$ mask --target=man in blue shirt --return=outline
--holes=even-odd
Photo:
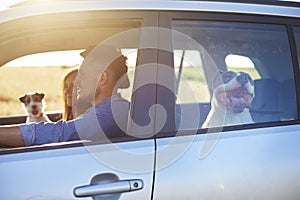
[[[129,111],[129,102],[121,97],[116,90],[122,85],[128,86],[129,82],[127,78],[127,69],[126,62],[127,58],[123,56],[114,49],[109,49],[100,46],[94,49],[84,61],[80,67],[75,83],[76,96],[77,96],[76,106],[83,107],[87,103],[94,106],[87,109],[84,113],[74,120],[68,121],[61,120],[57,122],[49,123],[44,122],[18,125],[0,126],[0,144],[16,146],[26,146],[76,140],[104,140],[111,137],[121,136],[126,133],[126,129]]]

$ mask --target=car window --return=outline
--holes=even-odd
[[[3,52],[5,59],[1,60],[0,77],[0,125],[6,125],[27,123],[28,115],[19,98],[27,92],[32,92],[43,93],[46,107],[43,113],[49,117],[51,121],[59,121],[63,116],[63,111],[70,109],[64,107],[62,87],[62,82],[67,73],[79,68],[85,61],[82,57],[88,56],[81,54],[85,51],[91,53],[95,47],[99,47],[100,51],[105,48],[112,49],[119,58],[121,54],[127,57],[126,63],[128,67],[127,76],[122,77],[123,81],[118,83],[118,87],[113,92],[120,93],[120,96],[128,101],[128,106],[133,106],[131,100],[140,36],[139,28],[143,20],[143,16],[132,13],[127,13],[127,19],[122,18],[125,13],[115,19],[107,13],[91,14],[85,12],[80,14],[78,19],[78,13],[66,13],[62,19],[41,16],[41,20],[29,20],[32,26],[28,27],[24,27],[25,33],[19,37],[8,39],[5,43],[7,50]],[[114,116],[118,122],[121,120],[124,125],[121,131],[117,130],[112,130],[113,134],[122,133],[126,131],[127,119],[124,113],[120,118],[118,110],[112,110]],[[79,114],[83,114],[91,105],[80,104],[77,116],[69,119],[75,119]],[[12,50],[11,48],[18,40],[20,45],[29,41],[32,43],[25,45],[23,49]],[[58,144],[59,140],[51,141],[53,148],[58,148],[63,144]],[[87,140],[80,138],[83,142],[106,143],[99,140]],[[72,63],[65,63],[68,58],[67,53],[72,53]],[[62,132],[46,129],[42,132],[54,132],[59,135]],[[46,58],[41,55],[51,54],[56,56]],[[85,62],[95,61],[93,56]],[[95,49],[94,54],[98,58],[98,51]],[[32,145],[45,144],[43,143],[25,144]],[[85,69],[92,68],[88,63]],[[118,138],[113,142],[117,142],[123,138]],[[19,27],[12,24],[10,28]],[[89,77],[84,77],[88,83]],[[98,66],[94,65],[96,72]],[[65,123],[60,121],[57,125]],[[47,32],[42,29],[47,27]],[[0,47],[5,49],[4,44]],[[37,146],[35,148],[42,148],[44,147]],[[76,21],[73,16],[77,16]],[[39,24],[42,20],[44,24]],[[87,86],[84,90],[89,90]],[[120,97],[117,93],[115,97]],[[108,122],[115,123],[112,120]],[[71,83],[75,84],[76,80]],[[62,57],[58,57],[61,53]],[[51,23],[54,21],[58,23]]]
[[[85,50],[83,48],[82,50],[62,51],[35,54],[22,57],[9,62],[0,68],[0,99],[1,97],[0,106],[0,117],[20,116],[28,114],[23,103],[19,99],[19,98],[29,92],[37,92],[45,94],[44,101],[44,111],[50,115],[52,121],[56,121],[60,119],[64,108],[62,90],[62,82],[65,76],[70,72],[78,68],[84,59],[79,54]],[[137,49],[121,49],[122,54],[128,57],[128,75],[131,84],[133,80],[134,71],[136,63]],[[119,88],[118,91],[125,99],[130,100],[132,85],[127,88]]]
[[[172,27],[175,33],[173,39],[175,67],[177,80],[176,121],[176,126],[178,130],[186,129],[258,123],[265,122],[293,120],[297,118],[297,111],[293,69],[288,37],[287,32],[284,26],[265,24],[203,21],[173,20]],[[249,83],[251,90],[242,88],[249,88],[244,82],[241,84],[236,77],[250,77],[244,79],[250,80]],[[237,115],[241,115],[238,120],[233,120]],[[247,111],[247,117],[244,117],[244,111]],[[220,111],[222,114],[215,114]],[[240,89],[237,85],[242,85]]]
[[[70,71],[78,67],[83,60],[79,54],[82,50],[76,51],[62,51],[58,52],[35,54],[19,58],[12,61],[0,68],[0,80],[1,87],[0,94],[1,98],[0,105],[0,117],[9,116],[25,115],[26,113],[24,105],[20,101],[18,98],[29,92],[40,92],[45,94],[44,101],[45,99],[45,112],[60,112],[63,110],[62,87],[61,89],[63,77]]]

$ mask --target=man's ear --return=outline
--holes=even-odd
[[[106,84],[108,80],[109,76],[108,78],[108,74],[105,70],[101,75],[99,82],[100,85],[102,86]]]

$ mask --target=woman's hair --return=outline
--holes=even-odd
[[[75,69],[67,73],[63,79],[61,87],[62,89],[62,96],[64,104],[64,111],[62,117],[63,120],[69,120],[73,119],[72,106],[68,106],[67,103],[67,97],[65,96],[66,82],[66,81],[70,76],[75,75],[75,78],[77,73],[78,73],[78,69]]]

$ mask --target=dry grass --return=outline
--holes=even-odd
[[[18,99],[21,95],[27,92],[32,91],[37,91],[42,92],[46,94],[45,99],[47,103],[46,111],[61,110],[63,109],[63,105],[61,93],[61,82],[64,76],[67,72],[72,69],[69,67],[1,67],[0,70],[0,116],[4,116],[24,114],[24,111]]]

